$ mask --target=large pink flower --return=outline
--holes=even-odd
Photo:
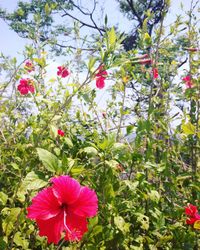
[[[32,86],[33,82],[31,79],[27,78],[28,79],[22,79],[21,78],[20,83],[17,88],[21,95],[25,95],[29,93],[30,91],[30,93],[34,93],[35,91],[35,89],[33,85]]]
[[[51,178],[52,186],[44,189],[37,194],[32,200],[32,205],[26,209],[29,211],[27,217],[35,220],[39,228],[39,236],[47,236],[48,240],[48,244],[52,242],[56,244],[60,241],[62,232],[65,231],[65,240],[74,241],[80,241],[84,233],[88,231],[87,224],[88,224],[87,219],[96,215],[98,207],[98,200],[95,192],[87,187],[81,186],[78,181],[68,176],[61,176]]]

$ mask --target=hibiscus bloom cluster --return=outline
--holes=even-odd
[[[32,80],[28,78],[24,79],[22,78],[20,81],[20,83],[17,88],[21,95],[27,95],[29,93],[34,93],[35,91],[35,89],[33,85],[33,80]]]
[[[190,204],[186,207],[185,208],[185,213],[188,217],[186,221],[186,222],[188,225],[192,225],[195,229],[200,229],[200,213],[199,215],[197,207],[191,204]]]
[[[33,80],[32,80],[28,78],[21,78],[20,81],[19,86],[18,84],[17,88],[21,95],[26,95],[30,93],[35,93],[35,89],[33,84]],[[64,78],[68,76],[69,74],[69,72],[67,68],[63,66],[58,66],[57,69],[58,69],[57,74],[59,76],[62,78]],[[29,60],[25,62],[24,69],[29,73],[33,72],[35,69],[35,67],[32,61]],[[58,133],[59,135],[64,136],[64,135],[59,134],[59,131]]]
[[[97,214],[98,206],[98,201],[97,196],[95,192],[89,188],[85,186],[81,186],[78,181],[74,179],[67,175],[63,176],[55,177],[51,179],[52,186],[44,189],[37,194],[32,200],[32,204],[27,208],[28,212],[27,217],[33,220],[35,220],[39,228],[39,235],[48,237],[48,243],[53,243],[58,244],[61,238],[61,235],[64,231],[66,241],[77,241],[81,240],[83,236],[88,230],[87,226],[88,224],[87,218],[93,217]]]

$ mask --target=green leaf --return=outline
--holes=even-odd
[[[97,60],[98,59],[94,57],[90,57],[88,64],[88,70],[91,71],[91,69],[92,69],[94,65]]]
[[[188,135],[192,135],[195,134],[195,126],[190,122],[188,122],[184,124],[183,123],[181,127],[184,133],[184,134]]]
[[[27,190],[37,190],[47,185],[49,183],[39,178],[37,174],[35,174],[35,172],[31,171],[33,172],[28,173],[24,180],[23,180],[22,184],[23,188],[25,188]]]
[[[11,208],[10,211],[9,215],[6,217],[2,224],[2,227],[4,232],[6,236],[9,236],[13,230],[14,229],[14,225],[17,219],[19,214],[20,214],[21,210],[21,208]]]
[[[152,190],[148,193],[148,197],[151,198],[149,199],[158,203],[160,199],[160,195],[156,190]]]
[[[83,153],[84,152],[90,156],[96,156],[98,153],[97,149],[93,147],[87,147],[83,149]]]
[[[114,222],[115,224],[118,228],[119,229],[123,232],[125,233],[129,232],[129,230],[130,224],[125,222],[123,218],[124,217],[119,216],[115,216],[117,217],[114,217]]]
[[[17,232],[14,236],[14,243],[18,246],[20,246],[24,249],[28,249],[29,242],[27,242],[29,241],[25,239],[21,234],[21,232]]]
[[[5,205],[6,204],[8,199],[8,195],[3,192],[0,192],[0,204]]]
[[[116,35],[114,27],[113,26],[109,32],[108,30],[108,40],[110,47],[113,47],[115,45],[116,39],[117,38]]]
[[[70,139],[67,137],[65,137],[64,141],[65,139],[65,142],[69,148],[73,148],[73,144],[71,140],[72,139]]]
[[[148,230],[149,228],[149,217],[146,216],[140,213],[136,213],[137,219],[137,221],[141,224],[141,228],[145,230]]]
[[[46,15],[49,15],[51,13],[51,9],[48,4],[47,2],[45,5],[45,11]]]
[[[41,148],[37,148],[37,151],[39,158],[40,159],[47,170],[52,172],[55,173],[59,168],[61,164],[60,163],[60,162],[57,157],[53,154],[46,150]]]

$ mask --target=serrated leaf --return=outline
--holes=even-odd
[[[41,148],[37,148],[37,151],[39,158],[42,162],[46,169],[54,173],[59,169],[60,165],[60,163],[58,159],[55,155],[50,152],[46,150]]]

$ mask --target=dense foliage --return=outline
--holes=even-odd
[[[136,48],[127,52],[123,46],[124,36],[117,33],[114,28],[106,28],[104,35],[97,38],[92,50],[67,50],[63,65],[55,64],[56,56],[53,60],[48,40],[43,41],[34,29],[26,30],[26,36],[33,42],[24,48],[24,59],[20,62],[15,58],[10,58],[1,54],[1,69],[0,104],[0,208],[1,212],[0,249],[29,249],[34,250],[49,249],[118,250],[161,249],[200,250],[200,221],[197,209],[200,208],[200,161],[199,157],[200,147],[200,108],[199,43],[198,22],[194,12],[196,6],[192,4],[185,22],[179,16],[170,29],[165,29],[165,19],[169,3],[166,2],[161,14],[160,21],[150,36],[148,29],[152,16],[148,12],[139,33],[139,38]],[[61,240],[58,245],[48,244],[47,238],[38,236],[38,225],[27,217],[27,209],[39,191],[50,186],[50,178],[68,174],[83,186],[87,186],[96,192],[98,199],[98,215],[89,219],[88,230],[80,242]],[[40,27],[41,22],[51,28],[51,17],[47,18],[45,14],[34,19],[34,27]],[[78,42],[80,25],[76,22],[72,31]],[[40,8],[44,8],[44,13],[51,12],[50,5],[44,5],[41,0]],[[21,8],[26,8],[27,12],[36,10],[21,4]],[[104,96],[99,99],[103,92]]]

